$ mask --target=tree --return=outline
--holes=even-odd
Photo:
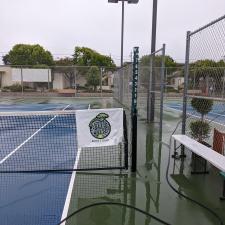
[[[171,57],[167,55],[166,57],[165,55],[165,67],[170,69],[171,71],[176,69],[177,65],[177,64],[172,57]],[[142,56],[140,60],[140,66],[148,66],[149,68],[150,64],[150,55],[144,55],[146,56]],[[157,67],[161,67],[162,60],[162,56],[160,56],[158,55],[154,57],[154,65],[152,66]]]
[[[88,67],[92,66],[103,67],[106,69],[104,70],[110,71],[114,70],[116,67],[116,66],[114,62],[111,58],[110,56],[106,56],[101,54],[96,51],[86,47],[75,47],[74,58],[74,63],[76,66],[80,66],[80,69],[84,71],[88,71],[81,67]]]
[[[88,70],[87,77],[87,85],[93,87],[94,91],[96,91],[97,87],[100,83],[100,71],[98,67],[97,66],[93,66]]]
[[[140,60],[140,74],[141,72],[140,81],[143,85],[144,84],[148,85],[149,76],[150,72],[150,55],[144,55],[146,56],[142,56]],[[154,57],[153,66],[153,71],[156,75],[156,79],[160,80],[160,71],[162,60],[162,56],[161,56],[158,55]],[[165,55],[165,67],[167,68],[167,72],[170,73],[174,72],[177,68],[177,64],[173,59],[173,58],[167,55],[166,57]]]
[[[105,56],[90,48],[84,47],[75,47],[74,55],[73,56],[73,60],[76,67],[77,73],[80,76],[85,76],[87,79],[87,85],[89,86],[93,86],[95,91],[96,89],[96,85],[99,85],[100,76],[98,79],[98,75],[95,77],[90,74],[90,71],[95,70],[96,74],[100,72],[100,68],[104,68],[104,72],[106,73],[110,71],[114,71],[116,68],[116,66],[114,62],[110,56]],[[95,69],[89,67],[93,67],[93,65]],[[97,69],[98,67],[98,71],[97,73]],[[94,83],[96,82],[97,84]]]
[[[223,81],[225,62],[221,60],[217,62],[213,60],[207,59],[203,60],[198,60],[190,64],[190,71],[189,75],[190,80],[189,84],[191,89],[192,85],[202,86],[201,88],[203,93],[208,94],[210,88],[211,86],[213,90],[216,90],[219,94],[222,90],[222,79]],[[193,87],[193,88],[197,88],[195,87]]]
[[[3,60],[4,64],[9,65],[35,65],[40,67],[40,65],[47,66],[45,65],[51,66],[49,65],[53,65],[53,58],[51,53],[43,48],[43,47],[37,44],[36,45],[22,44],[16,44],[9,52],[9,53],[4,56],[3,55]]]
[[[67,57],[63,58],[61,58],[57,60],[55,60],[54,64],[57,66],[74,66],[73,58]]]
[[[68,79],[69,84],[69,88],[74,88],[73,85],[74,85],[76,81],[75,76],[76,70],[74,65],[73,58],[65,57],[67,58],[62,58],[58,60],[55,61],[54,73],[55,72],[63,73],[64,76],[67,81]]]

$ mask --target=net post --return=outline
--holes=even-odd
[[[136,172],[137,164],[137,97],[138,79],[138,69],[139,51],[139,47],[134,47],[133,62],[133,72],[132,91],[132,102],[131,111],[132,129],[132,163],[131,168],[132,172]]]

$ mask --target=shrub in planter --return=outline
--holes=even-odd
[[[193,98],[191,102],[191,104],[194,110],[195,110],[201,115],[199,120],[191,122],[190,126],[191,132],[192,137],[196,139],[198,141],[202,143],[204,142],[203,140],[208,137],[211,129],[210,128],[209,123],[204,120],[204,116],[209,113],[212,109],[213,105],[213,100],[204,98]]]
[[[192,107],[199,113],[200,113],[202,118],[208,113],[212,110],[213,102],[214,101],[210,99],[198,98],[193,98],[191,102]]]
[[[194,121],[190,123],[191,134],[193,138],[194,138],[200,142],[204,141],[202,140],[209,137],[209,133],[211,129],[209,124],[207,122],[199,120],[195,121]]]

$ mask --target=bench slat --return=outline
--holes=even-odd
[[[225,156],[224,156],[220,154],[208,147],[207,147],[193,139],[185,135],[173,135],[172,137],[176,140],[178,141],[190,150],[196,154],[200,156],[205,159],[220,170],[224,172],[225,172]]]

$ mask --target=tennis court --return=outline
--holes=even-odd
[[[71,136],[75,137],[76,129],[75,117],[62,116],[60,117],[48,115],[40,117],[39,120],[35,114],[31,116],[21,116],[12,118],[7,116],[3,119],[1,117],[1,144],[0,163],[2,167],[17,171],[22,168],[24,170],[30,167],[40,171],[40,164],[42,168],[49,169],[58,165],[65,168],[69,168],[73,167],[77,157],[76,138],[70,138]],[[16,224],[20,225],[29,224],[39,224],[43,225],[59,223],[63,214],[66,215],[70,203],[65,199],[69,198],[69,188],[73,183],[74,176],[71,172],[62,174],[46,173],[32,173],[28,174],[22,173],[18,174],[12,173],[0,173],[0,179],[1,187],[0,194],[1,198],[0,215],[2,224],[8,225]],[[7,105],[1,105],[1,111],[18,111],[25,110],[33,111],[62,110],[62,111],[74,109],[85,109],[89,106],[86,104],[81,105],[49,104],[17,104],[13,106]],[[56,130],[53,136],[50,132],[46,132],[49,128],[59,126],[59,120],[63,124],[63,128]],[[65,151],[70,159],[65,161]],[[24,129],[20,130],[22,126]]]
[[[0,212],[1,224],[8,225],[57,225],[62,218],[80,208],[93,203],[105,201],[121,202],[138,207],[174,224],[197,224],[194,218],[198,218],[199,224],[217,224],[209,214],[200,208],[179,198],[170,189],[165,181],[166,164],[168,157],[168,151],[166,146],[160,145],[152,137],[156,131],[154,127],[148,127],[141,119],[138,123],[138,175],[132,176],[128,173],[112,172],[108,173],[103,171],[93,172],[78,172],[66,171],[59,173],[49,173],[43,171],[38,173],[0,173]],[[0,125],[7,126],[6,132],[11,133],[13,138],[1,140],[1,160],[15,149],[29,137],[52,119],[49,113],[62,111],[67,106],[63,115],[58,116],[34,136],[31,142],[23,145],[0,166],[0,171],[8,170],[53,169],[67,169],[73,167],[76,160],[76,149],[69,148],[77,143],[71,138],[76,132],[76,127],[68,122],[74,122],[74,117],[70,116],[73,110],[80,109],[87,109],[90,103],[91,107],[117,107],[116,103],[111,104],[111,100],[101,100],[101,105],[95,100],[81,100],[57,99],[48,101],[42,100],[20,100],[4,102],[0,106],[2,112],[15,112],[19,114],[25,111],[43,111],[45,115],[35,120],[35,115],[28,120],[18,116],[15,125],[10,118]],[[157,222],[126,208],[114,206],[103,206],[90,209],[69,219],[65,225],[84,225],[88,224],[92,225],[137,224],[161,224]],[[213,208],[219,207],[219,212],[223,217],[224,207],[212,193],[220,194],[220,190],[217,190],[221,183],[220,177],[213,174],[203,180],[198,177],[188,176],[189,182],[181,179],[177,181],[183,190]],[[62,160],[61,157],[55,157],[54,151],[61,156],[66,149],[70,149],[65,156],[68,159],[71,152],[71,160]],[[21,127],[22,123],[26,129],[26,138],[17,127]],[[179,118],[173,113],[174,118],[166,121],[168,125],[173,125],[173,121]],[[62,127],[58,132],[46,132],[50,128]],[[167,126],[163,132],[168,136]],[[211,191],[212,181],[216,184]],[[4,143],[9,143],[3,148]],[[83,162],[82,157],[78,160]],[[39,159],[37,164],[35,159]]]
[[[222,101],[221,103],[214,103],[212,110],[207,114],[207,118],[209,121],[214,120],[212,121],[220,124],[224,124],[225,122],[225,105]],[[182,102],[176,101],[172,101],[165,104],[165,108],[174,110],[180,112],[184,111],[183,110],[183,106]],[[187,114],[190,115],[199,116],[200,118],[200,113],[199,115],[196,111],[195,113],[194,110],[190,104],[187,104]]]
[[[0,215],[2,224],[7,225],[27,225],[25,224],[53,225],[57,224],[68,215],[72,192],[74,188],[74,183],[77,170],[84,170],[123,169],[126,155],[122,153],[124,149],[121,145],[115,145],[90,148],[86,147],[80,148],[78,144],[77,122],[78,114],[80,115],[94,112],[98,114],[99,109],[90,109],[91,105],[84,102],[75,101],[76,103],[65,104],[61,103],[47,103],[42,104],[33,102],[29,103],[1,104],[0,123],[0,183],[1,187],[0,194],[1,201],[0,206]],[[113,131],[115,125],[109,119],[110,131]],[[117,111],[117,109],[107,109],[107,111]],[[83,123],[83,119],[79,121],[79,125]],[[95,126],[101,126],[98,121]],[[87,126],[89,130],[89,122]]]

